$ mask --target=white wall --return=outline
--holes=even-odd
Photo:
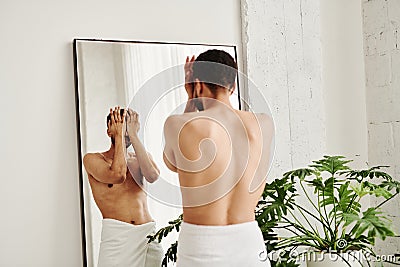
[[[0,68],[1,93],[0,102],[3,111],[0,136],[4,146],[1,159],[3,185],[0,190],[0,200],[2,207],[1,234],[0,245],[1,251],[0,266],[82,266],[78,176],[77,146],[72,51],[72,40],[77,37],[203,43],[240,44],[240,9],[238,1],[225,0],[181,1],[108,1],[104,0],[90,1],[67,0],[59,1],[41,0],[35,1],[3,0],[0,4],[1,63]]]
[[[326,121],[326,143],[327,153],[333,155],[344,155],[355,160],[354,165],[356,168],[365,167],[368,157],[367,134],[365,83],[363,48],[363,38],[362,15],[361,0],[320,0],[321,6],[321,32],[322,54],[322,71]]]
[[[275,158],[268,180],[278,177],[290,169],[304,167],[313,160],[321,158],[325,151],[325,118],[322,92],[321,71],[320,12],[319,0],[306,1],[302,0],[289,1],[275,0],[242,0],[243,17],[242,19],[243,45],[247,52],[245,56],[246,67],[249,78],[257,84],[272,108],[276,129],[275,137],[276,147]]]
[[[368,135],[368,141],[369,149],[368,154],[369,162],[373,165],[390,165],[389,173],[396,179],[400,180],[400,165],[399,161],[400,157],[400,0],[372,0],[367,2],[363,1],[362,5],[363,9],[364,40],[365,44],[365,58],[367,109]],[[394,222],[394,230],[398,235],[400,232],[400,200],[397,196],[397,198],[383,207],[387,213],[389,218]],[[378,242],[376,248],[378,254],[387,255],[400,252],[400,242],[398,237],[396,238],[390,238],[385,242]]]

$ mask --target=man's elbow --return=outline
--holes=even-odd
[[[167,157],[165,152],[164,151],[163,158],[164,162],[168,169],[174,172],[177,172],[177,167],[169,161],[168,157]]]
[[[178,172],[178,168],[171,164],[172,165],[167,165],[167,168],[173,172],[177,173]]]
[[[151,172],[145,175],[144,175],[146,179],[149,183],[153,183],[157,180],[158,180],[160,174],[158,173],[160,172],[153,171],[155,172]]]

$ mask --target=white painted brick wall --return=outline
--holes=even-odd
[[[325,132],[324,113],[321,80],[321,50],[319,12],[319,0],[242,0],[242,15],[244,60],[247,64],[245,68],[249,77],[258,85],[271,106],[276,126],[276,148],[275,160],[269,178],[278,177],[284,172],[292,168],[303,167],[312,160],[320,158],[325,150]]]
[[[391,58],[389,54],[384,54],[380,55],[376,53],[375,55],[367,56],[365,60],[366,75],[367,85],[370,85],[374,87],[382,87],[388,85],[391,81]]]
[[[376,123],[378,124],[384,122],[391,121],[395,121],[398,116],[395,112],[396,110],[399,111],[399,104],[394,97],[393,87],[389,86],[381,87],[367,86],[368,95],[367,98],[368,120],[369,123]],[[372,112],[372,110],[380,111],[378,112]]]
[[[389,171],[396,179],[400,180],[400,36],[400,0],[371,0],[362,2],[363,12],[364,38],[367,98],[368,141],[369,159],[369,165],[383,164],[392,166]],[[391,254],[400,252],[400,238],[391,238],[386,242],[377,242],[376,249],[379,254]],[[384,207],[389,216],[393,222],[396,233],[400,235],[400,198]]]
[[[393,124],[389,122],[387,123],[381,123],[375,124],[373,123],[369,124],[368,131],[369,131],[368,135],[370,151],[369,156],[369,161],[380,163],[384,165],[390,165],[395,162],[394,153],[395,150],[394,143],[393,133],[394,134]],[[395,167],[392,165],[391,170]],[[386,159],[386,161],[382,161],[382,159]]]
[[[388,15],[389,21],[394,27],[399,28],[400,26],[400,1],[398,0],[388,0]]]
[[[382,54],[390,51],[396,48],[396,31],[392,29],[386,31],[384,31],[379,34],[377,40],[376,47],[376,51],[378,54]]]
[[[398,50],[394,51],[392,51],[391,56],[391,78],[392,76],[391,82],[393,86],[393,87],[398,89],[400,85],[400,74],[399,76],[400,70],[400,47],[398,47]],[[397,91],[398,93],[398,90]]]
[[[387,0],[371,0],[364,3],[363,4],[364,26],[364,32],[367,34],[374,34],[382,32],[386,28],[388,23],[389,23],[388,18]]]
[[[398,138],[400,135],[400,122],[397,121],[393,123],[393,134],[395,138],[394,139],[394,153],[393,151],[394,159],[395,161],[399,162],[400,156],[400,138]],[[400,175],[400,164],[396,164],[394,165],[395,169],[395,173],[398,175]]]
[[[396,39],[396,43],[395,45],[396,49],[400,49],[400,32],[398,28],[395,30]]]
[[[271,106],[276,126],[276,149],[275,161],[269,177],[277,177],[288,169],[303,166],[312,160],[320,157],[325,151],[325,127],[321,80],[321,45],[320,41],[319,0],[242,0],[242,17],[243,51],[246,73],[260,88]],[[390,173],[400,178],[400,18],[400,0],[361,0],[363,11],[363,21],[366,77],[368,128],[369,164],[391,164]],[[378,243],[377,248],[379,253],[387,253],[400,252],[399,238],[393,238],[384,244]],[[400,234],[400,199],[386,208],[394,222],[396,231]]]

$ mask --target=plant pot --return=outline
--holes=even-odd
[[[353,252],[343,253],[317,252],[309,252],[306,259],[307,263],[307,267],[350,267],[348,266],[355,267],[362,267],[361,263],[363,258],[361,251],[351,251]]]

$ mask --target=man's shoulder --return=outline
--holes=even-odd
[[[166,120],[164,124],[164,128],[174,128],[179,127],[183,125],[192,119],[195,114],[187,113],[183,113],[185,114],[180,114],[170,115]]]
[[[182,137],[188,135],[188,134],[192,136],[196,135],[196,133],[203,131],[205,127],[201,127],[197,124],[192,122],[196,121],[196,118],[201,118],[203,114],[198,114],[201,112],[191,112],[193,113],[188,113],[176,115],[169,116],[165,122],[164,127],[164,134],[166,139],[173,140],[178,140],[174,137],[178,136]]]
[[[89,152],[91,153],[86,153],[83,158],[83,162],[85,165],[85,161],[87,164],[88,162],[93,160],[96,159],[103,158],[101,153],[99,152]]]
[[[274,130],[274,125],[272,117],[268,114],[264,113],[254,113],[256,120],[258,124],[263,130],[272,131]]]
[[[269,114],[265,113],[256,113],[245,111],[241,111],[241,117],[243,121],[241,122],[250,130],[254,129],[253,130],[257,128],[261,130],[262,132],[266,133],[270,133],[274,132],[274,123],[272,118]]]
[[[89,152],[85,154],[83,158],[86,159],[93,158],[91,157],[96,157],[100,154],[96,152]]]
[[[269,114],[263,113],[255,113],[256,121],[256,123],[261,131],[264,137],[269,139],[272,138],[275,131],[275,127],[274,124],[273,119]]]
[[[168,117],[166,121],[177,122],[188,120],[197,114],[196,112],[191,112],[189,113],[177,114],[171,115]]]
[[[213,116],[208,114],[205,112],[189,112],[191,113],[186,113],[177,115],[173,115],[169,116],[165,122],[164,127],[167,128],[175,128],[182,129],[182,127],[190,127],[193,131],[197,128],[202,128],[202,124],[192,123],[193,122],[200,122],[200,120],[203,124],[206,123],[211,123],[211,120],[208,118],[213,118]]]
[[[263,113],[254,113],[254,114],[257,119],[258,120],[264,123],[271,123],[273,122],[272,118],[269,114]]]
[[[237,112],[244,118],[251,120],[258,121],[258,123],[270,123],[273,121],[271,116],[269,114],[265,113],[256,113],[249,111],[244,111],[238,110]]]

